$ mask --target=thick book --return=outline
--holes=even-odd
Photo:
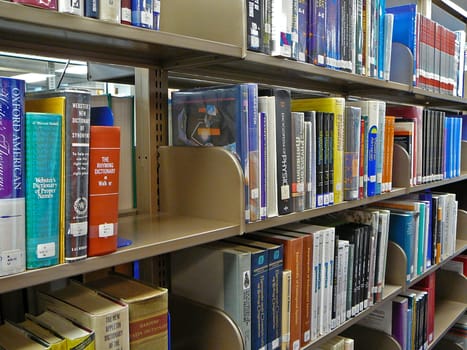
[[[300,347],[301,313],[302,278],[303,250],[303,239],[298,237],[292,237],[270,232],[256,232],[249,234],[255,239],[277,244],[282,244],[284,251],[284,270],[291,270],[292,276],[291,275],[290,312],[290,327],[289,348]]]
[[[221,309],[229,315],[238,326],[242,335],[245,349],[251,349],[251,253],[241,252],[233,249],[217,247],[213,245],[201,245],[171,253],[171,292],[178,295]]]
[[[265,6],[264,1],[256,0],[246,0],[247,18],[247,27],[246,25],[247,33],[247,49],[249,50],[261,52],[262,48],[263,41],[262,37],[263,27],[262,20],[263,22],[263,6]]]
[[[21,3],[21,4],[51,10],[57,10],[58,6],[57,4],[57,0],[45,0],[47,1],[41,0],[12,0],[12,2]]]
[[[156,349],[165,349],[168,345],[168,291],[164,288],[152,286],[119,274],[110,274],[110,275],[88,282],[86,286],[111,299],[128,305],[129,313],[129,336],[131,349],[139,350],[151,348]]]
[[[332,159],[333,167],[333,189],[334,203],[337,204],[343,201],[343,182],[344,160],[344,122],[345,98],[333,97],[328,98],[296,99],[292,101],[292,111],[319,111],[334,114],[333,129],[332,135],[333,143]]]
[[[316,146],[317,148],[316,139],[316,112],[305,112],[305,120],[306,142],[306,146],[305,150],[306,158],[305,162],[306,166],[306,170],[305,176],[306,182],[306,186],[305,209],[311,209],[316,207],[316,185],[317,181],[316,172],[316,153],[317,155]]]
[[[276,244],[250,239],[249,234],[242,237],[231,237],[226,241],[267,250],[268,254],[267,290],[268,299],[265,302],[267,325],[267,349],[270,350],[279,349],[281,342],[281,325],[282,305],[281,301],[282,295],[283,252],[283,246],[279,244]]]
[[[24,124],[25,114],[24,109],[25,81],[1,77],[0,82],[0,122],[2,126],[0,133],[2,141],[0,148],[0,166],[1,170],[0,175],[0,232],[3,232],[0,236],[0,276],[16,273],[25,270],[25,218],[26,214],[25,207],[25,145]]]
[[[392,302],[392,334],[395,339],[400,345],[402,349],[407,349],[407,336],[406,338],[407,330],[407,322],[408,304],[408,299],[397,295]]]
[[[345,110],[345,129],[344,134],[345,138],[344,151],[344,200],[349,201],[358,199],[359,197],[358,193],[359,189],[359,168],[360,146],[361,120],[361,108],[348,106]]]
[[[383,169],[382,176],[382,192],[390,192],[392,189],[392,178],[393,158],[394,136],[395,116],[386,116],[385,127],[384,135],[385,133],[384,144]]]
[[[340,69],[340,29],[339,31],[340,23],[340,4],[341,0],[325,0],[326,11],[326,15],[325,19],[326,23],[326,67],[334,69]]]
[[[324,206],[324,112],[316,112],[316,148],[315,146],[316,154],[316,207],[320,207]]]
[[[304,113],[300,112],[291,112],[292,121],[291,125],[292,157],[292,182],[291,193],[293,204],[293,210],[296,212],[305,210],[305,134]]]
[[[153,21],[154,23],[153,14],[153,0],[132,0],[131,6],[132,10],[132,25],[135,26],[149,29],[153,29]]]
[[[26,333],[19,328],[8,322],[0,326],[0,348],[4,349],[19,350],[25,349],[30,350],[45,350],[49,348],[42,344],[35,341],[26,335]]]
[[[291,128],[290,91],[283,89],[273,89],[271,90],[264,90],[260,91],[260,95],[274,97],[274,101],[275,119],[275,141],[276,153],[270,155],[275,157],[275,168],[277,173],[276,180],[277,189],[276,193],[278,213],[280,215],[291,213],[293,209],[291,193],[292,178],[291,171],[292,163]],[[269,159],[273,163],[273,159]]]
[[[98,0],[99,2],[99,19],[105,21],[116,23],[120,23],[121,21],[121,0]]]
[[[248,114],[247,118],[248,122],[247,140],[248,156],[248,175],[250,208],[249,217],[250,222],[254,222],[261,219],[261,212],[260,173],[260,159],[259,155],[260,139],[260,129],[258,109],[258,88],[257,84],[251,83],[247,84],[248,90]]]
[[[50,330],[27,318],[19,323],[11,323],[15,327],[20,330],[21,330],[24,335],[42,345],[49,350],[66,350],[67,348],[66,339],[63,338],[54,333]]]
[[[435,303],[436,277],[436,273],[432,272],[420,281],[414,286],[411,288],[427,292],[427,310],[426,315],[427,323],[426,321],[427,327],[427,340],[428,344],[432,343],[434,339],[434,332],[435,310]]]
[[[309,25],[308,33],[309,31],[308,40],[308,59],[307,61],[315,65],[322,66],[326,64],[326,0],[310,0],[308,27]]]
[[[203,89],[196,89],[174,92],[172,96],[172,119],[171,132],[174,146],[220,146],[232,152],[237,157],[244,172],[246,181],[245,186],[245,219],[249,222],[250,212],[250,189],[249,180],[248,133],[248,107],[249,101],[247,84],[239,84],[235,85],[221,86]]]
[[[292,274],[291,270],[285,269],[282,275],[282,290],[281,307],[282,311],[281,318],[281,350],[289,350],[290,335],[291,315],[291,304],[292,282]]]
[[[99,18],[99,0],[85,0],[84,3],[84,16],[86,17],[95,18]]]
[[[93,256],[106,254],[117,250],[118,226],[119,177],[120,163],[120,127],[116,126],[110,126],[92,125],[90,129],[89,192],[89,210],[88,255]]]
[[[89,166],[90,92],[82,90],[66,90],[29,95],[26,102],[26,110],[32,112],[43,112],[54,113],[62,115],[62,123],[64,130],[65,151],[62,155],[63,162],[62,169],[62,201],[66,204],[61,206],[61,227],[64,231],[60,234],[64,244],[63,254],[60,258],[60,262],[71,262],[85,258],[87,254],[88,224],[88,196]]]
[[[121,18],[120,20],[122,24],[131,25],[132,19],[132,11],[131,0],[121,0]]]
[[[104,349],[110,347],[118,341],[122,350],[126,350],[130,349],[129,342],[129,318],[128,305],[122,303],[118,303],[100,295],[94,291],[75,281],[71,281],[67,286],[54,290],[46,290],[38,292],[38,308],[39,312],[50,311],[57,313],[86,328],[94,330],[95,334],[96,349]]]
[[[295,40],[295,44],[293,37],[294,33],[292,32],[294,15],[294,2],[298,6],[298,0],[272,0],[271,7],[272,7],[271,20],[271,56],[279,56],[289,58],[294,58],[293,55],[298,37]],[[295,9],[297,9],[296,5]]]
[[[297,43],[297,61],[302,62],[307,62],[307,56],[308,52],[307,48],[308,38],[308,31],[309,9],[309,0],[298,0],[297,11],[298,11],[297,18],[298,22],[297,29],[298,38]]]
[[[54,265],[59,263],[60,237],[61,176],[62,158],[62,116],[57,114],[39,113],[26,113],[25,125],[26,141],[26,250],[26,267],[30,269]]]

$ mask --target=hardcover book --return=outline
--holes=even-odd
[[[139,350],[146,349],[165,349],[168,345],[168,294],[167,289],[159,287],[154,287],[118,274],[111,274],[105,277],[86,283],[86,286],[109,298],[128,305],[129,319],[129,337],[131,349]]]
[[[131,0],[121,0],[121,22],[122,24],[131,25],[132,21],[132,15]]]
[[[308,62],[320,66],[324,66],[326,62],[326,0],[311,0],[309,8],[309,21],[308,50]]]
[[[84,3],[84,16],[86,17],[95,18],[99,18],[99,0],[85,0]]]
[[[26,230],[26,267],[30,269],[54,265],[59,263],[60,237],[61,173],[62,161],[62,116],[57,114],[37,113],[26,113],[25,123],[26,127]]]
[[[99,9],[98,11],[100,20],[116,23],[121,23],[121,0],[98,0],[99,5]]]
[[[264,1],[256,0],[246,0],[247,14],[247,46],[248,50],[257,51],[262,51],[262,34],[263,28],[262,24],[263,18],[262,20],[263,11],[262,7],[265,6]]]
[[[21,330],[8,322],[0,326],[0,348],[4,349],[19,350],[25,349],[30,350],[45,350],[49,348],[31,339]]]
[[[344,134],[345,138],[344,153],[344,200],[348,201],[351,200],[355,200],[359,198],[359,168],[360,146],[361,122],[361,109],[357,107],[349,107],[351,106],[345,108],[345,129]]]
[[[0,166],[1,170],[0,176],[0,276],[21,272],[25,270],[25,260],[26,256],[25,249],[25,168],[24,121],[24,109],[25,81],[1,77],[0,82],[0,135],[2,142],[0,146]]]
[[[145,28],[152,29],[154,20],[153,15],[153,0],[132,0],[131,6],[132,10],[132,25],[135,26]]]
[[[41,112],[54,113],[62,115],[62,123],[65,146],[65,150],[62,156],[64,163],[62,167],[62,204],[61,222],[60,227],[64,230],[61,234],[61,248],[64,241],[63,257],[60,257],[60,262],[71,262],[85,258],[87,254],[88,224],[88,190],[89,166],[90,92],[82,90],[65,90],[63,91],[49,92],[30,95],[26,102],[26,110],[32,112]]]
[[[59,12],[63,12],[70,13],[75,15],[84,16],[84,0],[76,0],[72,1],[66,0],[57,0],[58,6],[58,10]]]
[[[88,255],[92,256],[106,254],[117,250],[118,225],[119,172],[120,166],[120,127],[114,126],[108,126],[92,125],[90,129],[89,188],[89,210]]]
[[[296,212],[305,210],[305,134],[304,113],[296,112],[291,112],[292,121],[291,125],[292,127],[291,131],[292,149],[292,182],[291,193],[293,204],[293,210]]]
[[[67,348],[66,339],[63,338],[55,334],[50,330],[38,324],[31,320],[26,318],[26,320],[13,324],[16,328],[21,330],[26,336],[35,341],[45,346],[49,350],[66,350]]]

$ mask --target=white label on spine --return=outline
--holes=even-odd
[[[293,350],[300,350],[300,341],[298,340],[294,342],[293,345]]]
[[[251,190],[251,197],[252,199],[256,199],[259,198],[259,189],[257,188],[255,188]]]
[[[99,237],[109,237],[114,235],[114,225],[110,223],[111,224],[108,223],[104,224],[100,224],[98,227],[98,231]]]
[[[272,343],[272,349],[275,349],[279,347],[280,343],[280,338],[277,338],[273,340]]]
[[[153,21],[153,13],[151,10],[150,12],[142,11],[141,16],[141,20],[142,24],[152,27]]]
[[[38,244],[36,250],[36,255],[38,259],[54,257],[56,255],[55,244],[54,242],[50,242],[52,243]]]
[[[20,267],[23,263],[23,258],[21,250],[17,249],[13,250],[11,250],[2,252],[0,256],[1,269],[3,272],[14,271]]]
[[[84,222],[74,223],[70,224],[70,234],[75,237],[83,236],[87,234],[87,232],[88,222],[86,221]]]
[[[127,8],[122,8],[121,11],[121,15],[122,21],[127,22],[131,22],[131,9]]]
[[[289,185],[285,185],[281,186],[281,199],[284,200],[288,199],[290,198],[290,194]]]
[[[160,13],[161,3],[161,1],[159,0],[155,0],[153,5],[154,7],[154,12],[159,13]]]

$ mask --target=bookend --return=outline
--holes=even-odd
[[[467,172],[467,141],[462,141],[461,144],[461,173],[466,172]]]
[[[406,279],[406,275],[407,257],[405,253],[401,247],[395,243],[391,241],[388,242],[387,260],[386,264],[385,281],[388,284],[400,286],[404,289],[407,283]]]
[[[159,175],[160,203],[161,213],[176,216],[184,216],[195,217],[227,222],[240,226],[239,234],[244,232],[244,181],[242,169],[234,155],[222,148],[216,147],[159,147]]]
[[[413,69],[414,59],[412,54],[409,48],[401,43],[393,42],[392,45],[391,63],[390,74],[390,81],[397,82],[408,85],[409,87],[413,86]]]
[[[169,308],[171,315],[172,350],[185,349],[212,349],[235,350],[243,350],[243,340],[239,329],[232,319],[219,309],[208,306],[174,294],[169,294]]]
[[[397,187],[410,188],[410,174],[411,172],[410,159],[409,155],[405,149],[401,146],[397,144],[394,144],[393,165],[393,187]]]
[[[391,350],[401,350],[399,343],[391,336],[381,331],[365,327],[358,325],[353,325],[353,326],[344,331],[341,335],[351,338],[353,338],[355,342],[354,347],[356,349],[368,349]]]
[[[433,349],[434,350],[463,350],[463,349],[460,345],[453,342],[444,338],[440,340]]]

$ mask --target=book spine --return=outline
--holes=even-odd
[[[246,0],[247,18],[247,49],[254,51],[261,51],[262,47],[262,8],[260,7],[264,6],[264,1],[256,0]]]
[[[271,19],[272,13],[272,0],[265,0],[261,10],[263,10],[262,15],[262,23],[263,25],[261,29],[262,31],[262,52],[268,55],[272,54],[271,53],[271,34],[272,34],[271,30],[272,22],[271,24],[272,17]]]
[[[267,284],[268,268],[268,252],[264,250],[257,253],[251,253],[251,343],[252,349],[267,349],[267,326],[266,301],[269,300]]]
[[[260,186],[260,178],[259,174],[260,170],[259,145],[259,140],[260,132],[259,128],[258,99],[258,88],[256,84],[248,84],[248,160],[249,182],[250,222],[254,222],[260,220],[260,192],[259,194]]]
[[[319,334],[319,320],[320,298],[320,277],[321,255],[320,250],[322,247],[322,232],[319,231],[312,234],[313,238],[313,244],[312,257],[313,261],[312,278],[311,308],[311,339],[313,340],[317,338]]]
[[[12,0],[12,2],[19,3],[36,7],[50,10],[54,10],[56,11],[58,6],[57,4],[57,0],[51,0],[47,2],[45,2],[41,0]]]
[[[356,74],[363,75],[365,74],[365,69],[363,59],[364,52],[363,48],[364,42],[364,32],[363,1],[365,0],[356,0],[355,3],[356,8],[355,29],[355,54],[354,58],[355,62],[355,70]]]
[[[350,319],[352,316],[352,312],[353,306],[352,299],[354,279],[354,269],[356,268],[354,264],[355,244],[349,242],[348,265],[348,271],[347,282],[346,305],[346,319]]]
[[[307,54],[307,44],[308,28],[308,24],[309,0],[298,0],[298,55],[297,60],[301,62],[306,62]]]
[[[360,141],[359,164],[359,193],[357,198],[362,199],[366,196],[366,192],[364,190],[365,166],[365,142],[366,138],[365,127],[365,117],[361,115],[360,134]]]
[[[290,269],[284,269],[282,276],[282,290],[281,307],[282,311],[281,316],[281,350],[288,350],[290,341],[291,311],[291,305],[292,283],[292,274]]]
[[[376,179],[375,194],[378,195],[382,193],[382,186],[383,180],[382,182],[383,164],[384,149],[385,131],[385,119],[386,103],[383,101],[377,101],[378,117],[378,136],[377,140],[376,169]]]
[[[121,0],[98,0],[99,9],[98,11],[99,15],[99,19],[102,20],[114,23],[121,23]]]
[[[304,173],[305,169],[304,162],[305,164],[304,147],[304,114],[300,112],[291,112],[292,120],[292,134],[291,138],[292,142],[292,183],[291,194],[293,201],[293,210],[297,212],[305,210],[305,175]]]
[[[135,26],[145,28],[152,29],[154,20],[153,17],[153,0],[132,0],[132,25]]]
[[[84,5],[84,16],[94,18],[99,18],[99,11],[98,13],[99,5],[99,0],[85,0]]]
[[[61,12],[70,13],[75,15],[84,16],[84,0],[68,1],[70,0],[58,0],[58,11]]]
[[[88,223],[88,197],[89,163],[90,121],[90,94],[84,93],[70,93],[66,95],[66,106],[65,137],[66,142],[65,159],[65,255],[65,262],[70,262],[82,259],[87,256]]]
[[[316,154],[316,175],[317,179],[316,186],[316,197],[317,201],[316,203],[316,207],[322,207],[324,204],[324,163],[323,159],[324,155],[324,112],[316,112]]]
[[[335,136],[334,129],[335,126],[334,121],[335,117],[334,113],[329,113],[329,122],[328,145],[328,154],[329,174],[328,178],[329,196],[329,205],[333,205],[335,201],[335,197],[341,197],[341,193],[335,196],[335,192],[338,192],[337,187],[338,183],[334,184],[334,164],[335,166],[334,158],[334,154],[335,150],[334,147],[336,147],[334,140]],[[340,192],[344,191],[342,190],[343,183],[341,183],[341,188]],[[343,155],[343,148],[342,150],[342,157]]]
[[[330,148],[331,144],[330,141],[330,127],[331,117],[330,113],[324,113],[323,126],[323,205],[325,206],[329,205],[329,179],[330,159],[330,155],[332,151]]]
[[[118,224],[119,173],[120,165],[120,128],[115,126],[91,126],[90,131],[90,159],[89,164],[90,171],[89,178],[89,213],[88,252],[88,256],[100,255],[112,252],[117,249]]]
[[[153,27],[152,29],[156,30],[160,30],[160,25],[161,7],[161,0],[153,0]]]
[[[308,45],[308,62],[320,66],[324,66],[326,63],[326,25],[325,21],[326,19],[325,15],[326,11],[326,0],[311,0],[309,8],[309,21],[308,28],[309,26]]]
[[[313,140],[312,139],[312,124],[309,120],[304,122],[305,130],[305,209],[312,209],[312,189],[313,185],[312,174],[312,150],[313,152],[312,144]]]
[[[271,18],[272,29],[271,56],[280,56],[288,58],[292,58],[293,47],[292,42],[292,31],[291,33],[292,26],[293,0],[272,0],[272,20]]]
[[[7,78],[0,78],[0,122],[2,126],[0,133],[1,140],[0,147],[0,189],[0,230],[2,234],[0,240],[0,276],[20,272],[25,269],[25,179],[24,115],[25,81]]]
[[[367,141],[366,146],[368,150],[368,163],[367,168],[368,174],[367,197],[374,196],[376,193],[377,169],[377,147],[379,136],[378,123],[379,125],[378,111],[375,107],[376,107],[376,103],[370,103],[369,110],[368,121],[369,125],[368,126]]]
[[[340,19],[340,0],[326,0],[326,67],[334,69],[339,69],[340,53],[340,35],[339,31]]]
[[[344,133],[345,137],[344,160],[344,200],[348,201],[358,199],[359,183],[359,159],[361,116],[361,112],[360,108],[352,107],[346,107],[345,126],[345,131]]]
[[[268,146],[267,141],[267,118],[266,113],[262,112],[263,113],[259,113],[259,160],[260,166],[259,170],[260,198],[260,219],[264,221],[267,217],[267,176],[268,178],[267,169],[267,150]]]
[[[122,24],[131,25],[132,19],[131,0],[121,0],[121,22]]]
[[[275,249],[269,251],[269,258],[268,281],[269,288],[268,292],[269,298],[267,301],[267,308],[268,328],[267,332],[268,342],[268,349],[274,350],[280,348],[281,342],[281,319],[282,313],[283,267],[283,248],[282,245]]]
[[[59,262],[60,206],[61,180],[60,182],[62,143],[62,116],[54,114],[26,113],[26,238],[26,267],[30,269],[54,265]]]
[[[276,98],[276,131],[277,163],[277,177],[278,181],[277,185],[278,207],[279,215],[283,215],[292,212],[292,206],[290,193],[291,175],[291,166],[292,162],[291,155],[291,137],[290,132],[291,128],[290,101],[290,93],[285,90],[278,90],[275,96]]]

